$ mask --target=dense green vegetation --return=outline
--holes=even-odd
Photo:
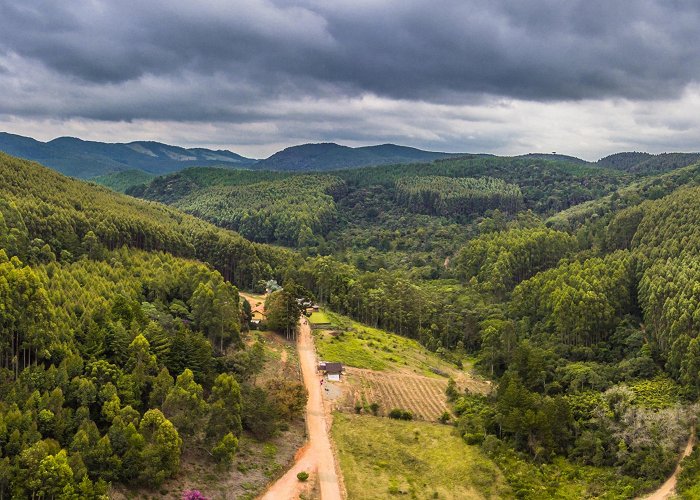
[[[617,171],[586,164],[579,164],[566,161],[553,161],[539,158],[466,156],[460,158],[437,160],[428,164],[398,165],[333,172],[345,180],[351,185],[364,186],[376,184],[391,185],[399,178],[408,176],[485,177],[497,178],[520,187],[526,207],[540,213],[549,214],[604,195],[625,184],[630,180],[630,176]]]
[[[225,278],[247,288],[254,288],[260,280],[266,280],[283,268],[286,261],[295,258],[291,252],[266,246],[252,244],[237,234],[219,229],[200,220],[164,206],[133,199],[96,186],[87,187],[85,183],[62,176],[36,164],[0,154],[0,214],[0,246],[8,249],[8,255],[18,255],[22,261],[31,261],[35,256],[54,257],[59,260],[71,260],[86,254],[91,257],[98,257],[106,250],[117,249],[124,245],[149,251],[165,250],[178,256],[198,259],[214,266]]]
[[[179,208],[224,227],[235,230],[248,239],[261,242],[277,242],[291,246],[312,246],[315,242],[315,234],[323,235],[333,226],[336,214],[332,195],[344,191],[344,182],[338,178],[327,176],[296,176],[282,181],[262,182],[240,186],[219,186],[208,189],[203,197],[200,192],[186,197],[175,204]]]
[[[305,397],[297,382],[282,380],[276,385],[257,387],[253,382],[264,361],[264,352],[257,343],[245,350],[241,338],[241,312],[237,289],[210,265],[173,256],[209,255],[212,265],[222,258],[229,262],[229,276],[256,282],[258,277],[270,277],[270,264],[285,261],[285,253],[251,244],[239,236],[220,230],[170,209],[132,199],[55,174],[35,164],[2,156],[0,238],[0,395],[0,496],[19,498],[103,498],[111,481],[151,489],[178,472],[182,448],[204,449],[212,464],[226,468],[237,450],[239,438],[244,429],[260,439],[267,439],[288,420],[298,416]],[[253,267],[236,271],[232,268],[246,262]],[[270,263],[260,260],[266,254]]]
[[[274,154],[268,158],[260,161],[253,167],[259,170],[286,171],[324,171],[342,168],[354,168],[371,165],[398,164],[430,161],[434,159],[448,157],[452,154],[425,151],[413,148],[388,144],[353,148],[332,143],[321,143],[319,144],[304,144],[287,148]]]
[[[491,210],[498,209],[510,213],[516,213],[522,206],[522,194],[517,186],[506,183],[502,180],[485,177],[477,179],[473,178],[453,178],[441,176],[415,176],[399,178],[395,184],[397,202],[407,207],[413,211],[430,215],[460,216],[469,217]]]
[[[126,171],[113,172],[92,178],[91,181],[109,188],[115,191],[123,193],[134,186],[146,184],[152,181],[156,176],[140,170],[124,170]]]
[[[248,170],[236,170],[212,167],[190,168],[165,176],[155,178],[149,182],[134,186],[127,190],[127,194],[169,204],[173,204],[188,196],[192,196],[198,191],[214,186],[239,186],[258,183],[264,181],[280,180],[289,177],[289,174],[274,172],[263,172]],[[205,192],[200,194],[205,197]]]
[[[418,165],[386,166],[310,174],[191,169],[130,190],[133,194],[169,203],[257,241],[285,245],[288,249],[258,244],[172,209],[60,177],[29,163],[1,156],[0,246],[9,258],[0,260],[0,295],[9,307],[0,317],[7,340],[0,347],[0,369],[6,374],[8,415],[16,409],[35,425],[40,437],[15,451],[54,438],[42,448],[60,467],[81,449],[71,446],[76,432],[85,431],[91,444],[100,442],[114,423],[101,408],[115,398],[135,411],[133,427],[150,446],[152,421],[159,410],[184,444],[196,442],[227,463],[243,428],[263,439],[300,408],[301,396],[288,386],[258,388],[252,383],[259,356],[241,346],[237,290],[229,282],[249,290],[274,277],[285,287],[268,297],[268,321],[273,329],[292,337],[301,299],[312,298],[329,308],[329,321],[343,323],[342,333],[318,335],[320,353],[379,370],[412,362],[403,347],[420,343],[444,364],[473,358],[477,370],[495,382],[492,395],[451,394],[458,435],[497,463],[514,496],[521,498],[628,498],[651,489],[670,474],[687,439],[700,390],[700,340],[697,333],[700,289],[700,195],[697,164],[656,175],[631,167],[650,158],[620,158],[614,169],[567,160],[536,157],[506,158],[467,156]],[[220,383],[235,392],[221,377],[235,377],[240,390],[238,420],[208,435]],[[97,431],[65,424],[70,441],[52,426],[59,407],[37,402],[57,386],[65,393],[65,412],[88,414]],[[84,364],[45,389],[23,378],[29,370],[60,370],[72,355]],[[74,395],[88,385],[73,378],[107,377],[115,391],[96,386],[94,400]],[[92,484],[122,478],[100,475],[108,466],[82,458]],[[158,451],[163,478],[174,471],[178,446]],[[115,376],[92,375],[94,361],[106,361],[122,371]],[[7,455],[9,470],[23,470],[22,451]],[[388,459],[384,490],[392,489],[391,474],[403,466]],[[685,475],[680,490],[690,496],[697,486]],[[97,292],[76,292],[91,277]],[[195,429],[184,415],[194,414],[200,424]],[[685,462],[693,471],[695,454]],[[122,465],[127,459],[113,450]]]
[[[492,292],[503,293],[512,289],[515,285],[539,272],[552,267],[562,258],[577,249],[576,239],[566,233],[538,227],[524,229],[515,229],[510,231],[489,233],[472,239],[460,250],[455,259],[455,268],[463,280],[476,279],[478,283]]]
[[[664,153],[656,155],[652,155],[648,153],[636,152],[628,152],[614,154],[599,160],[596,165],[634,173],[649,174],[660,173],[676,169],[698,162],[700,159],[700,153]]]

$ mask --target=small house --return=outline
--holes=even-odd
[[[340,376],[343,370],[342,363],[336,362],[326,362],[325,365],[325,371],[328,381],[340,381]]]

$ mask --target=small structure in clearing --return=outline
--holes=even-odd
[[[340,377],[343,371],[343,367],[342,363],[338,362],[330,362],[320,361],[318,369],[324,373],[329,381],[340,381]]]

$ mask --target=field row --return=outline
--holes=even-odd
[[[348,380],[352,387],[352,396],[351,407],[354,408],[357,403],[363,406],[377,402],[380,406],[379,414],[387,414],[393,407],[411,411],[419,419],[430,421],[435,421],[444,411],[448,410],[445,393],[447,381],[445,380],[407,374],[390,374],[368,370],[352,369],[348,370]]]

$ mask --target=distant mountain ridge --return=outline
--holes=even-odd
[[[344,146],[333,143],[315,143],[289,147],[257,163],[254,168],[262,170],[291,171],[322,171],[380,165],[393,164],[417,163],[460,155],[464,153],[450,153],[426,151],[410,147],[387,144],[373,146],[353,147]]]
[[[136,169],[158,176],[193,166],[230,166],[236,168],[248,168],[257,161],[226,150],[212,150],[201,148],[184,148],[151,141],[139,141],[128,143],[107,143],[83,140],[71,137],[61,137],[48,142],[43,142],[27,137],[0,132],[0,150],[11,155],[37,162],[70,176],[82,178],[91,178],[110,173]]]
[[[670,153],[652,154],[644,152],[622,152],[607,156],[597,161],[597,165],[604,167],[628,172],[636,174],[651,175],[667,172],[693,164],[700,161],[700,153]]]

